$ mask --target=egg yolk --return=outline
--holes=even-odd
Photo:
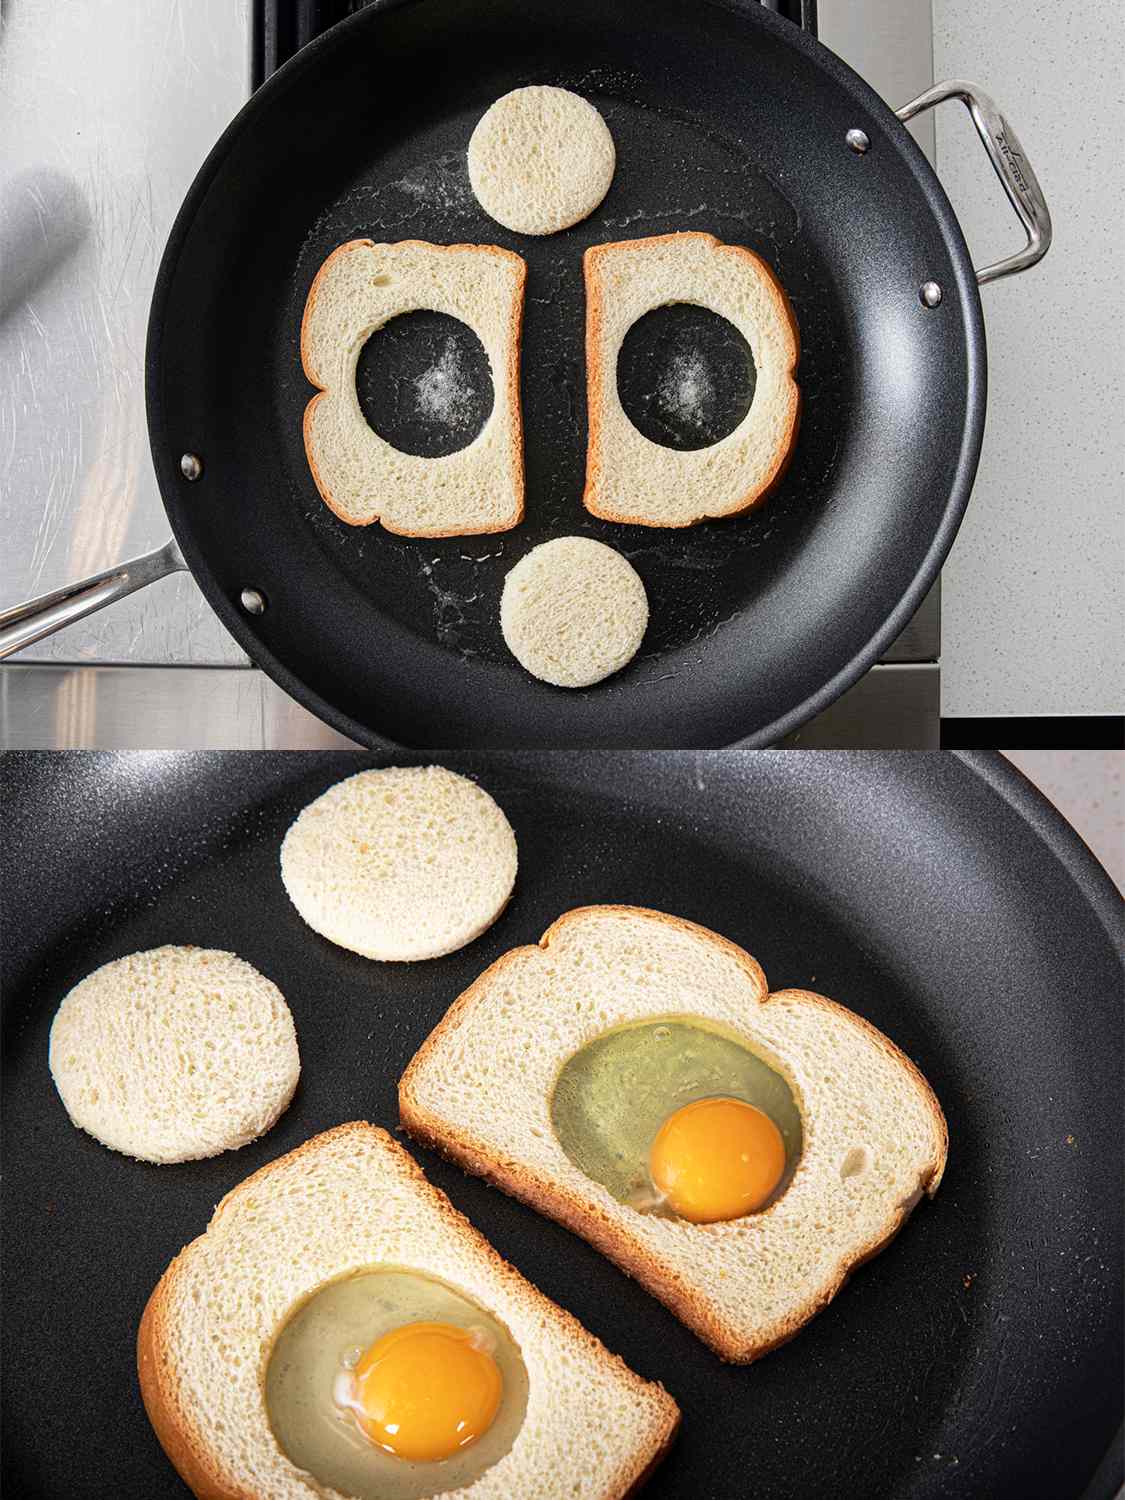
[[[364,1434],[382,1450],[407,1460],[430,1461],[445,1459],[474,1442],[492,1425],[500,1403],[503,1380],[496,1361],[472,1331],[444,1323],[418,1322],[394,1329],[374,1342],[355,1365],[355,1415]]]
[[[759,1209],[774,1191],[785,1169],[785,1146],[778,1127],[764,1112],[736,1098],[707,1098],[686,1105],[665,1119],[650,1149],[650,1171],[653,1182],[675,1214],[693,1223],[707,1223],[733,1219]]]

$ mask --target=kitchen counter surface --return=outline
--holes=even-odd
[[[982,289],[989,353],[989,409],[981,464],[968,513],[944,572],[942,712],[948,716],[1120,713],[1125,702],[1125,309],[1121,293],[1121,229],[1125,184],[1120,122],[1125,96],[1125,6],[1062,5],[1042,0],[1014,7],[1006,0],[934,0],[934,76],[978,80],[1006,110],[1037,173],[1053,215],[1054,245],[1040,266]],[[964,110],[952,102],[937,110],[937,165],[978,265],[1017,248],[1023,233],[989,167]]]

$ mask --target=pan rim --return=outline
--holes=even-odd
[[[948,752],[977,776],[1023,820],[1062,865],[1102,927],[1111,948],[1125,966],[1125,903],[1112,878],[1088,844],[1044,793],[999,750],[978,751],[956,750]],[[1119,1500],[1125,1479],[1125,1425],[1124,1421],[1103,1453],[1083,1493],[1082,1500]]]
[[[1114,881],[1089,845],[1044,792],[1000,750],[953,750],[946,752],[970,769],[1019,816],[1025,821],[1063,866],[1092,908],[1110,944],[1125,963],[1125,902]]]
[[[969,504],[983,441],[987,399],[987,355],[982,306],[970,253],[955,213],[936,172],[893,110],[852,68],[816,38],[755,0],[704,0],[707,6],[732,14],[748,25],[760,26],[800,52],[876,119],[889,143],[906,164],[930,210],[952,265],[955,295],[945,300],[957,306],[963,323],[966,354],[966,419],[949,493],[928,549],[898,602],[864,644],[836,674],[782,715],[717,749],[771,747],[826,709],[873,667],[914,616],[948,556]],[[154,283],[147,328],[145,362],[146,413],[151,456],[166,514],[194,578],[212,609],[250,660],[299,703],[337,732],[369,748],[426,748],[399,743],[326,700],[270,650],[218,584],[205,553],[179,515],[180,468],[166,437],[163,394],[165,312],[188,236],[218,172],[264,104],[281,96],[334,48],[347,44],[354,32],[376,23],[384,13],[422,4],[427,0],[370,0],[367,5],[306,44],[251,94],[219,137],[196,173],[173,222]],[[506,735],[504,744],[521,746],[522,735]],[[495,742],[471,738],[466,745],[484,748]],[[378,720],[380,698],[374,697],[371,719]]]

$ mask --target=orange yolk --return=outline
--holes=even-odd
[[[445,1459],[477,1440],[491,1426],[500,1404],[503,1380],[496,1362],[471,1331],[444,1323],[420,1322],[396,1328],[373,1342],[355,1366],[356,1418],[367,1437],[384,1451],[407,1460],[430,1461]]]
[[[736,1098],[707,1098],[684,1106],[665,1119],[650,1150],[650,1171],[653,1182],[675,1214],[693,1223],[707,1223],[733,1219],[759,1209],[774,1191],[785,1169],[785,1146],[777,1126],[764,1112]]]

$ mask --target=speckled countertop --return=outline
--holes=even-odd
[[[1043,185],[1054,223],[1054,246],[1040,266],[982,289],[989,355],[989,407],[982,459],[969,510],[943,574],[943,714],[951,715],[1120,713],[1125,705],[1125,510],[1122,503],[1125,462],[1125,317],[1121,295],[1121,217],[1125,186],[1120,124],[1125,95],[1125,7],[1060,5],[1051,0],[1012,6],[1008,0],[933,0],[935,78],[966,77],[988,89],[1008,115]],[[963,109],[950,102],[937,111],[937,167],[978,265],[1018,248],[1023,236]]]

